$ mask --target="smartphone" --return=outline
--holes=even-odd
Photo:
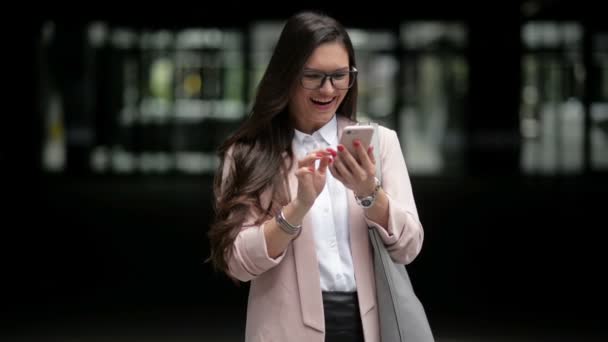
[[[373,126],[369,125],[354,125],[345,127],[342,133],[340,140],[340,144],[344,145],[349,151],[352,155],[356,157],[357,155],[355,148],[353,145],[353,140],[359,140],[363,146],[366,152],[371,143],[374,130]]]

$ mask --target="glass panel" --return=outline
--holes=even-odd
[[[531,22],[524,25],[521,32],[524,50],[522,61],[522,88],[520,110],[520,125],[522,140],[521,167],[524,173],[549,175],[581,173],[584,165],[583,141],[584,135],[584,111],[582,103],[582,96],[584,77],[584,70],[582,59],[582,28],[575,23]]]
[[[250,109],[259,83],[268,65],[275,46],[278,41],[284,23],[277,21],[261,21],[254,23],[251,27],[251,35],[249,60],[251,64],[249,75],[249,103],[248,107]]]
[[[401,24],[401,41],[403,52],[401,61],[403,86],[401,90],[401,104],[399,112],[400,134],[406,161],[412,174],[425,175],[458,175],[464,171],[464,124],[463,120],[467,105],[468,87],[468,65],[465,55],[465,50],[467,43],[467,34],[464,25],[459,23],[433,22],[413,22]]]
[[[194,173],[213,172],[218,164],[214,154],[222,138],[226,138],[225,130],[233,125],[244,116],[243,91],[243,81],[244,63],[242,49],[242,34],[239,32],[215,29],[187,29],[178,32],[176,42],[175,91],[175,113],[173,143],[177,171],[184,173]]]
[[[140,103],[140,117],[134,129],[139,135],[138,146],[137,165],[139,170],[145,174],[164,174],[175,169],[175,161],[171,153],[171,124],[173,117],[175,70],[175,33],[167,30],[144,32],[140,37],[142,82],[140,86],[142,95]],[[126,155],[120,151],[116,151],[117,156]]]
[[[593,40],[593,53],[592,60],[594,72],[590,77],[596,77],[597,88],[592,90],[591,119],[590,137],[591,147],[591,169],[598,171],[608,171],[608,33],[602,33],[596,35]]]
[[[41,58],[40,59],[40,91],[41,97],[40,108],[43,118],[43,135],[41,159],[42,169],[47,172],[62,172],[66,167],[66,147],[65,124],[65,115],[61,98],[61,94],[57,84],[58,80],[57,70],[53,66],[53,49],[55,41],[56,29],[54,22],[45,22],[42,26],[39,44]]]
[[[372,120],[388,127],[395,129],[395,118],[397,79],[399,69],[398,60],[395,56],[397,37],[392,32],[357,29],[351,28],[347,29],[354,47],[359,79],[358,90],[357,119],[362,122]]]
[[[99,113],[95,102],[98,89],[97,81],[100,76],[96,66],[107,37],[107,27],[101,23],[95,23],[79,30],[50,21],[42,25],[39,37],[40,65],[40,101],[43,124],[41,163],[42,169],[48,172],[62,172],[69,171],[75,174],[83,174],[89,172],[89,152],[96,142],[95,121]]]
[[[54,24],[50,22],[44,25],[40,34],[41,68],[41,107],[45,120],[41,162],[46,171],[71,171],[70,161],[83,153],[86,166],[95,173],[134,174],[165,174],[172,173],[197,174],[214,172],[218,162],[216,152],[218,145],[244,116],[244,68],[243,35],[239,30],[206,28],[186,28],[179,30],[140,31],[132,28],[111,27],[104,23],[85,24],[81,30],[56,30]],[[59,56],[71,56],[75,62],[66,59]]]

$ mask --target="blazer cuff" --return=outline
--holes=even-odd
[[[264,224],[243,229],[238,235],[233,246],[233,256],[229,263],[230,273],[236,278],[243,281],[248,281],[260,275],[271,268],[279,264],[285,255],[285,251],[275,259],[271,258],[268,254],[266,242],[263,228]]]
[[[405,222],[398,219],[400,215],[399,211],[394,208],[392,204],[392,200],[388,196],[388,204],[389,208],[388,219],[388,227],[385,227],[374,221],[365,216],[366,224],[373,229],[376,229],[380,234],[380,236],[386,246],[392,245],[398,242],[398,240],[401,235],[403,231],[403,226],[399,226],[398,222]]]
[[[252,261],[258,275],[280,263],[285,255],[286,250],[274,259],[269,256],[264,232],[264,223],[258,227],[252,230],[251,237],[246,244],[247,253]]]

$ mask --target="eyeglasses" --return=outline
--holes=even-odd
[[[329,79],[333,87],[342,90],[348,89],[352,87],[356,78],[358,71],[356,68],[352,67],[349,71],[339,71],[329,74],[320,71],[312,70],[305,70],[302,74],[300,79],[302,87],[309,90],[316,90],[322,88],[327,78]]]

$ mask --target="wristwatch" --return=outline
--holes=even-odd
[[[370,208],[375,202],[377,195],[379,189],[381,185],[379,180],[375,176],[375,181],[376,185],[374,190],[372,194],[368,196],[363,197],[359,197],[355,195],[355,198],[357,202],[357,204],[363,208]]]

